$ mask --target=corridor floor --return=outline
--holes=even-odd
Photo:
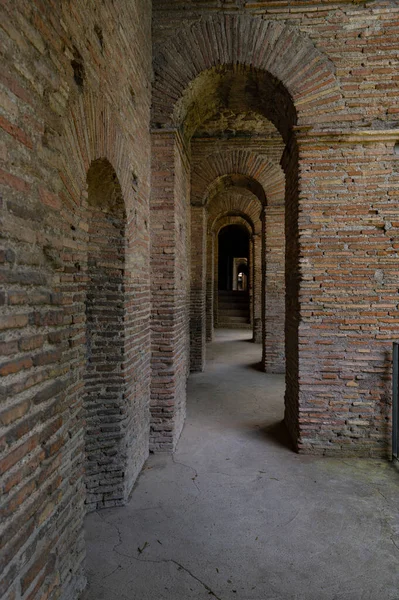
[[[266,375],[257,369],[261,351],[259,346],[249,342],[249,331],[219,330],[215,342],[208,347],[206,372],[190,376],[188,387],[188,416],[175,456],[151,456],[138,481],[128,506],[90,514],[86,520],[88,588],[84,600],[182,600],[215,598],[225,600],[399,600],[399,472],[390,462],[298,456],[287,447],[282,426],[284,381],[281,375]]]

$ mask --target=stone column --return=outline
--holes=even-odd
[[[189,224],[189,168],[184,145],[179,135],[173,131],[156,131],[152,135],[151,233],[151,284],[152,304],[151,335],[152,363],[150,448],[154,451],[173,451],[181,432],[185,417],[187,364],[189,349],[189,284],[188,273],[189,265],[188,246]]]
[[[263,367],[265,372],[272,373],[285,373],[285,225],[284,206],[271,206],[264,207],[263,217],[264,221],[264,301]]]
[[[297,210],[294,202],[287,206],[287,244],[289,248],[287,269],[292,266],[292,273],[287,276],[287,292],[292,298],[286,308],[291,308],[296,320],[297,365],[293,364],[293,350],[287,343],[287,372],[290,383],[289,411],[291,415],[292,400],[297,387],[298,447],[300,451],[333,455],[390,456],[392,343],[399,335],[398,302],[398,272],[399,228],[397,187],[399,158],[394,149],[399,139],[399,130],[361,130],[305,131],[297,133],[298,157]],[[294,332],[292,317],[286,339]],[[293,178],[287,175],[292,191],[295,185]],[[295,217],[297,223],[296,232],[293,221]]]
[[[218,266],[219,244],[219,239],[218,234],[214,234],[213,237],[213,281],[214,299],[213,303],[214,325],[216,327],[218,327],[218,320],[219,322],[218,313]]]
[[[207,237],[206,268],[206,341],[210,343],[213,339],[214,331],[214,296],[215,292],[214,287],[214,235],[211,231],[207,231]]]
[[[262,261],[262,240],[260,234],[254,234],[252,237],[252,260],[253,282],[252,314],[253,334],[253,343],[262,343]]]
[[[190,370],[193,372],[199,372],[204,370],[205,364],[206,323],[206,214],[206,210],[204,206],[191,206],[191,278],[190,301]]]

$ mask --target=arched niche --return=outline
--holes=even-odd
[[[125,496],[125,484],[124,480],[126,467],[125,432],[126,404],[125,383],[125,238],[126,214],[120,185],[113,167],[105,157],[92,162],[87,174],[88,205],[87,210],[88,234],[86,314],[86,364],[84,405],[86,421],[85,429],[87,506],[91,510],[113,504],[123,503]]]

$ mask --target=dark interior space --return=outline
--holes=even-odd
[[[219,290],[225,291],[229,291],[233,290],[233,264],[234,258],[246,258],[248,263],[249,255],[249,237],[247,231],[238,225],[229,225],[221,230],[219,234],[218,276]]]

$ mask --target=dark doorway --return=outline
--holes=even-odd
[[[249,247],[250,239],[247,230],[239,225],[228,225],[221,230],[218,237],[218,311],[217,322],[219,327],[236,328],[250,328],[250,322],[249,275],[250,268],[249,259]]]
[[[248,273],[247,268],[249,257],[249,236],[247,231],[239,225],[230,225],[223,228],[219,233],[218,276],[218,289],[228,291],[236,289],[234,273],[234,259],[245,259],[239,264],[245,264],[246,268],[245,273]]]

